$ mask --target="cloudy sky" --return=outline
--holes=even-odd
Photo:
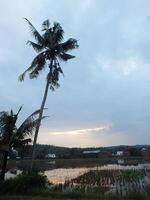
[[[42,123],[39,135],[38,142],[55,145],[68,146],[108,146],[122,144],[150,144],[150,0],[144,0],[67,0],[0,0],[0,74],[0,111],[4,110],[8,111],[12,108],[15,112],[23,104],[23,109],[20,115],[19,123],[32,112],[40,106],[45,85],[45,79],[47,71],[43,72],[37,80],[29,80],[28,78],[22,83],[18,82],[18,77],[30,64],[33,58],[37,54],[25,44],[28,39],[32,39],[28,26],[23,18],[28,18],[40,32],[42,22],[46,19],[50,19],[51,22],[57,21],[61,23],[65,31],[65,39],[72,37],[78,39],[80,48],[71,53],[77,58],[69,62],[60,64],[64,70],[65,76],[61,78],[61,87],[55,92],[49,91],[45,114],[51,116]]]

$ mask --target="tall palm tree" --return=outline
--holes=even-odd
[[[28,22],[31,31],[36,41],[36,43],[29,40],[27,43],[33,47],[33,48],[38,54],[33,60],[29,68],[26,70],[19,77],[20,81],[23,81],[26,74],[27,73],[29,73],[29,77],[32,79],[38,77],[41,71],[48,67],[49,71],[47,76],[47,80],[44,94],[42,102],[40,109],[39,117],[39,121],[36,128],[33,145],[33,149],[31,167],[31,171],[32,169],[33,162],[35,155],[35,148],[41,121],[43,113],[44,106],[47,98],[48,90],[49,88],[53,91],[60,86],[59,84],[59,80],[60,74],[63,74],[63,70],[60,66],[60,61],[65,61],[65,62],[71,59],[75,58],[76,57],[68,53],[68,51],[72,50],[78,47],[77,40],[72,38],[68,39],[67,41],[63,42],[64,32],[60,24],[56,22],[51,26],[49,20],[44,21],[42,25],[42,34],[40,34],[28,19],[24,19]]]
[[[21,147],[31,142],[31,136],[37,125],[38,121],[38,115],[40,111],[41,110],[37,110],[30,115],[17,129],[16,123],[18,118],[19,111],[20,112],[22,108],[22,106],[17,113],[15,115],[11,109],[10,113],[8,112],[2,111],[4,112],[0,112],[0,149],[3,153],[2,169],[1,170],[0,176],[0,180],[4,181],[7,162],[8,155],[12,148]]]

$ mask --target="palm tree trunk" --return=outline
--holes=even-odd
[[[8,156],[8,151],[4,151],[3,155],[3,159],[1,172],[0,177],[0,181],[4,181],[5,177],[6,168]]]
[[[30,172],[32,172],[34,160],[35,158],[35,153],[38,134],[42,118],[43,114],[43,112],[44,108],[48,93],[50,78],[52,72],[52,68],[53,60],[51,60],[50,67],[49,65],[50,70],[48,74],[48,76],[45,89],[44,95],[41,106],[39,116],[39,120],[36,128],[35,133],[33,144],[32,159],[31,161]]]

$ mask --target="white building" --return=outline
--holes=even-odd
[[[117,151],[116,154],[116,156],[123,156],[123,151]]]
[[[56,158],[56,155],[54,154],[48,154],[44,157],[47,158]]]
[[[82,154],[96,154],[100,153],[100,150],[88,150],[90,151],[86,150],[82,152],[84,153]]]
[[[12,149],[12,153],[17,157],[18,157],[18,151],[13,148]]]

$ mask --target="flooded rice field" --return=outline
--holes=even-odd
[[[40,170],[38,171],[43,171],[44,173],[47,177],[49,181],[55,184],[59,183],[63,183],[67,180],[70,180],[82,175],[92,170],[132,170],[137,169],[141,170],[150,169],[150,162],[145,161],[141,161],[131,160],[127,162],[127,161],[119,159],[114,162],[114,160],[112,161],[105,161],[107,162],[97,160],[95,159],[83,159],[81,160],[52,160],[40,161],[36,162],[36,168]],[[19,174],[23,171],[27,170],[29,166],[30,161],[15,161],[17,162],[11,164],[10,168],[7,172],[6,174],[6,178],[14,177]]]
[[[108,161],[106,162],[98,160],[92,160],[85,159],[81,160],[46,160],[36,161],[35,165],[39,171],[41,171],[46,175],[51,186],[55,190],[60,189],[64,191],[66,190],[86,192],[86,191],[93,192],[111,192],[117,194],[124,195],[130,192],[136,192],[140,191],[141,193],[150,194],[150,162],[141,160],[141,162],[137,160],[131,160],[128,162],[124,160]],[[29,161],[18,161],[14,163],[9,162],[9,168],[6,174],[6,179],[15,177],[17,175],[29,169],[30,163]]]
[[[55,184],[58,183],[63,183],[67,180],[70,180],[82,175],[90,171],[103,170],[109,170],[107,171],[114,170],[143,170],[147,169],[150,170],[150,163],[146,163],[148,164],[139,164],[135,166],[136,165],[125,165],[127,166],[116,164],[109,164],[102,166],[91,167],[73,168],[62,168],[50,170],[47,170],[44,172],[47,177],[51,182]]]

